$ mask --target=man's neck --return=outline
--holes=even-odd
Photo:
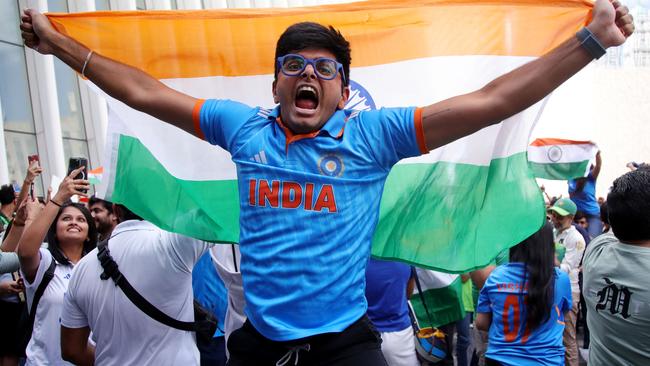
[[[650,248],[650,240],[634,240],[630,241],[621,241],[622,243],[637,246],[642,247],[646,247]]]

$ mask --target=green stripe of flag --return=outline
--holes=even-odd
[[[119,142],[118,161],[112,201],[118,203],[128,203],[128,207],[134,212],[163,229],[194,237],[202,240],[226,242],[238,242],[239,232],[239,204],[237,180],[209,181],[192,181],[179,179],[171,175],[154,157],[140,141],[132,137],[122,135]]]
[[[380,221],[374,236],[372,254],[377,258],[399,260],[419,266],[456,274],[485,266],[501,251],[518,243],[540,228],[545,219],[545,207],[541,192],[528,168],[526,152],[494,160],[487,166],[440,162],[433,164],[402,164],[394,166],[386,183],[380,209]],[[440,218],[432,222],[431,217]]]
[[[567,163],[543,163],[529,162],[530,169],[532,170],[535,177],[552,180],[566,180],[584,177],[587,167],[590,162],[589,159],[581,162]]]
[[[417,291],[412,295],[410,300],[414,311],[418,320],[419,327],[438,327],[444,325],[449,324],[461,319],[465,316],[465,312],[462,300],[462,282],[460,276],[448,286],[440,288],[425,290],[423,293],[424,300],[431,316],[431,321],[428,317],[419,295]]]
[[[380,220],[375,234],[372,253],[375,257],[405,261],[422,267],[457,273],[484,266],[501,251],[524,239],[542,225],[545,215],[544,203],[534,179],[527,169],[526,153],[520,153],[507,158],[493,160],[489,166],[447,163],[423,164],[401,164],[394,167],[387,181],[381,203]],[[132,210],[163,229],[210,241],[237,242],[239,235],[239,200],[236,180],[212,181],[190,181],[173,177],[136,138],[121,135],[112,200],[117,203],[127,203]],[[433,223],[429,217],[444,218]],[[139,182],[130,185],[124,182]]]

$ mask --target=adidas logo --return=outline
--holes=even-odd
[[[263,164],[268,164],[268,162],[264,150],[261,150],[260,152],[256,154],[252,157],[249,159],[252,161]]]

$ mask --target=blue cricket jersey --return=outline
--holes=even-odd
[[[532,332],[526,325],[526,307],[523,299],[527,293],[526,285],[522,287],[525,273],[525,267],[523,263],[510,263],[498,267],[491,273],[481,290],[477,309],[477,313],[492,313],[492,322],[489,329],[488,349],[485,356],[500,362],[505,365],[542,365],[555,366],[564,365],[564,350],[562,339],[564,328],[564,313],[571,309],[572,303],[570,282],[567,274],[555,268],[555,287],[553,304],[549,318]]]
[[[213,337],[224,336],[223,329],[225,322],[226,313],[228,306],[228,292],[223,281],[219,276],[213,263],[211,257],[210,252],[205,252],[195,265],[192,271],[192,283],[194,299],[200,303],[205,309],[210,311],[218,320],[218,326]]]
[[[413,271],[412,267],[404,263],[391,261],[378,260],[371,258],[366,269],[366,288],[365,292],[368,305],[367,315],[379,332],[394,332],[401,331],[412,326],[407,301],[407,296],[406,292],[408,283],[412,275]]]
[[[241,270],[247,306],[245,312],[254,327],[267,338],[278,341],[293,340],[321,333],[342,331],[366,313],[365,284],[365,269],[369,256],[371,241],[378,218],[380,200],[384,184],[391,167],[400,159],[419,155],[425,151],[420,110],[415,108],[387,108],[371,111],[338,110],[319,131],[304,135],[295,135],[281,123],[279,106],[272,110],[251,107],[228,100],[198,101],[196,108],[195,123],[206,140],[230,152],[237,168],[240,203],[240,236]]]
[[[576,191],[576,180],[568,180],[568,188],[570,199],[577,205],[578,210],[588,215],[597,216],[600,214],[600,207],[597,203],[595,185],[596,187],[596,180],[590,172],[587,177],[582,191]]]

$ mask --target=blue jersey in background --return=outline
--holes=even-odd
[[[549,318],[532,331],[526,326],[526,313],[525,297],[527,290],[523,283],[525,268],[523,263],[510,263],[498,267],[491,273],[480,293],[477,313],[492,313],[492,322],[489,329],[489,338],[486,356],[507,365],[546,365],[551,366],[564,365],[564,349],[562,341],[562,336],[564,329],[564,313],[570,309],[572,303],[570,282],[567,274],[555,268],[555,293]]]

